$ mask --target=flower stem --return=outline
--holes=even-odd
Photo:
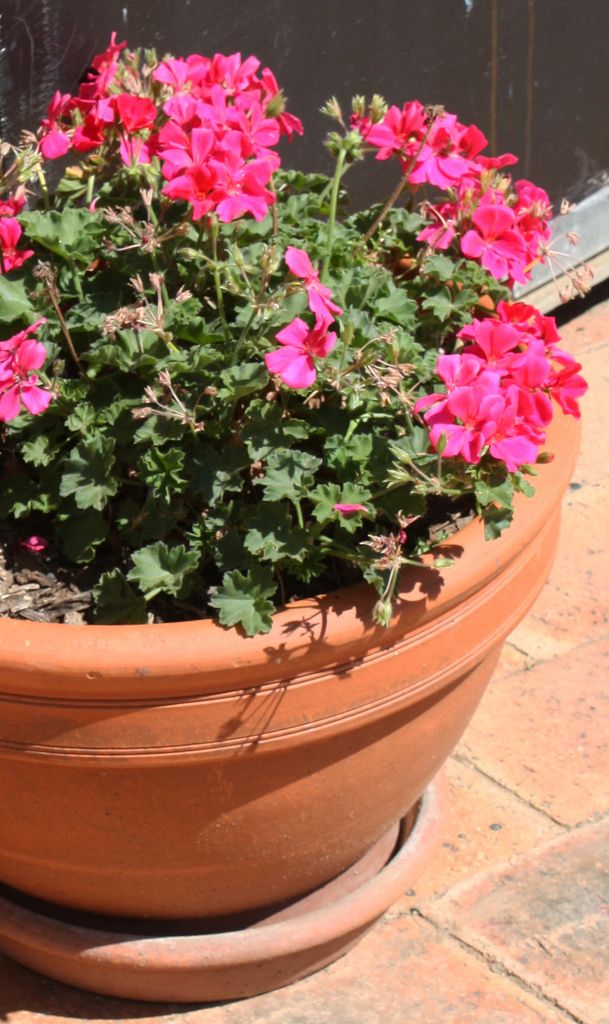
[[[367,243],[384,220],[388,212],[393,206],[407,185],[409,178],[409,169],[400,180],[387,200],[381,211],[373,223],[364,236],[363,243]]]
[[[73,360],[81,377],[85,377],[85,372],[74,346],[70,332],[62,313],[58,299],[58,294],[53,286],[49,286],[47,292],[52,305],[58,318],[62,332],[66,341]]]
[[[343,172],[343,168],[346,157],[345,149],[341,149],[338,155],[337,162],[332,187],[328,224],[326,250],[326,254],[323,265],[322,276],[326,278],[332,254],[337,207],[340,184]]]
[[[363,242],[367,243],[374,234],[407,185],[409,180],[410,173],[419,155],[422,151],[437,117],[440,112],[438,108],[434,108],[435,112],[431,116],[424,135],[418,148],[411,156],[404,168],[403,175],[385,204],[382,210],[364,236]]]
[[[302,510],[299,499],[293,498],[292,502],[294,506],[299,527],[304,529],[304,522]]]
[[[222,325],[225,339],[228,343],[230,336],[224,306],[218,260],[218,249],[217,245],[218,233],[218,223],[216,218],[211,218],[210,231],[212,243],[213,263],[213,273],[218,311]]]

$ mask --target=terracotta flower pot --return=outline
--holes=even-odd
[[[428,564],[404,573],[401,603],[389,629],[374,626],[369,618],[374,596],[366,586],[292,604],[278,614],[271,634],[248,639],[208,621],[149,626],[88,627],[0,621],[1,700],[0,727],[0,882],[37,898],[89,912],[143,918],[197,918],[240,913],[279,904],[316,889],[350,867],[410,809],[457,742],[483,693],[504,639],[530,607],[547,576],[556,546],[561,498],[572,470],[578,438],[578,423],[559,414],[547,440],[557,459],[539,468],[536,498],[518,500],[514,524],[498,541],[485,542],[481,525],[475,521],[449,540],[456,562],[440,573]]]

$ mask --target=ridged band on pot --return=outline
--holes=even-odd
[[[209,621],[138,627],[80,627],[2,620],[0,628],[0,881],[46,900],[94,912],[146,917],[194,917],[228,914],[286,900],[318,887],[356,861],[413,803],[458,740],[483,692],[505,637],[528,610],[546,578],[555,551],[561,497],[571,473],[577,446],[578,424],[560,415],[547,440],[557,456],[554,462],[540,467],[535,500],[518,499],[513,526],[497,541],[485,542],[481,523],[473,522],[448,542],[455,564],[439,573],[428,561],[403,573],[400,605],[388,630],[373,625],[370,614],[375,594],[363,586],[291,605],[277,614],[271,634],[248,639]]]

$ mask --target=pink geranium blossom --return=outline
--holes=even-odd
[[[63,128],[60,122],[67,110],[72,97],[68,94],[63,94],[57,89],[47,109],[47,116],[41,122],[42,133],[39,144],[40,149],[45,159],[54,159],[65,155],[70,147],[70,136]]]
[[[33,535],[20,541],[19,543],[21,547],[25,548],[28,552],[36,554],[41,553],[47,549],[48,545],[48,540],[40,535]]]
[[[461,237],[461,249],[464,255],[480,261],[481,265],[500,281],[508,277],[510,282],[526,283],[524,272],[527,256],[523,239],[516,229],[516,218],[514,213],[506,204],[484,203],[475,210],[472,217],[473,227]]]
[[[88,73],[85,82],[80,85],[78,92],[78,97],[87,100],[94,100],[107,95],[108,89],[114,78],[118,67],[118,56],[127,45],[125,41],[116,43],[116,32],[112,32],[107,49],[94,57],[91,62],[91,69]]]
[[[16,249],[23,232],[20,223],[13,217],[1,217],[0,222],[0,273],[7,273],[22,266],[27,259],[34,255],[34,250],[28,249],[22,250]]]
[[[265,363],[270,373],[278,375],[288,387],[299,389],[311,386],[316,379],[317,374],[313,357],[325,357],[334,347],[337,341],[335,332],[326,332],[325,327],[316,325],[312,330],[301,318],[296,317],[292,322],[276,334],[276,338],[282,347],[265,355]]]
[[[355,503],[335,503],[333,506],[333,510],[338,512],[343,515],[347,515],[359,512],[368,512],[366,505]]]
[[[30,336],[46,321],[41,319],[5,341],[0,342],[0,422],[8,422],[20,414],[22,401],[28,411],[34,415],[41,413],[47,408],[53,395],[39,386],[38,377],[32,372],[42,367],[46,358],[45,345]]]
[[[462,456],[467,462],[474,464],[479,462],[482,450],[496,431],[497,423],[503,409],[503,401],[500,395],[487,387],[474,385],[466,388],[457,388],[449,394],[441,415],[436,412],[431,426],[430,437],[432,444],[437,447],[442,437],[446,440],[442,454],[446,457]]]
[[[366,133],[366,142],[378,148],[377,159],[382,160],[388,159],[394,154],[399,154],[404,160],[410,158],[418,149],[425,132],[428,119],[424,107],[417,100],[404,104],[401,110],[396,106],[391,106],[386,113],[382,121],[369,127]]]
[[[128,134],[147,129],[151,129],[154,125],[157,114],[157,108],[153,101],[145,97],[134,96],[129,94],[120,94],[111,98],[120,122]]]
[[[306,251],[288,245],[285,255],[285,261],[291,271],[295,276],[304,279],[309,302],[309,308],[315,313],[317,324],[329,326],[336,317],[342,313],[342,309],[331,298],[331,289],[321,283],[319,279],[319,272],[314,268]]]

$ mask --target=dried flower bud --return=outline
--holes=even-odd
[[[133,277],[129,279],[129,283],[133,289],[135,291],[143,294],[145,289],[141,275],[139,273]]]
[[[154,272],[149,274],[149,280],[153,287],[156,291],[160,291],[164,282],[164,274]]]

